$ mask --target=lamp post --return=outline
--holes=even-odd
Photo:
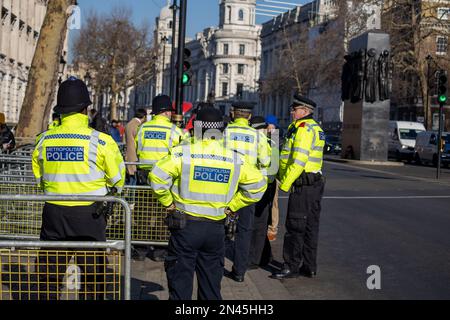
[[[427,76],[426,99],[426,103],[424,115],[424,119],[425,125],[428,131],[430,129],[429,126],[428,122],[429,120],[428,114],[430,109],[429,89],[430,85],[430,65],[433,59],[431,55],[428,54],[425,59],[426,59],[427,63]]]
[[[161,90],[164,94],[164,88],[165,80],[164,82],[165,77],[164,76],[166,67],[165,69],[166,46],[166,45],[169,39],[164,35],[161,39],[161,41],[163,44],[163,52],[162,69],[162,86]]]
[[[178,7],[177,4],[177,0],[173,0],[173,4],[171,7],[172,11],[173,9],[172,31],[172,46],[171,51],[170,72],[170,86],[169,95],[173,101],[174,98],[174,93],[175,71],[175,59],[176,37],[176,30],[177,26],[176,21]]]

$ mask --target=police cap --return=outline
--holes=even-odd
[[[224,128],[223,116],[221,111],[213,107],[209,106],[207,106],[198,111],[196,119],[196,121],[194,122],[194,126],[199,127],[203,129],[218,129],[220,130]]]
[[[85,108],[92,104],[90,98],[88,89],[85,83],[81,80],[74,77],[70,77],[67,81],[62,82],[58,90],[57,99],[57,104],[55,108],[54,107],[54,112],[60,114],[65,114],[82,111]]]
[[[254,107],[254,103],[242,101],[237,101],[232,103],[232,108],[233,106],[234,110],[238,110],[240,111],[247,112],[251,113],[253,111]]]
[[[295,94],[294,97],[291,107],[306,107],[312,110],[315,110],[316,106],[317,106],[315,102],[305,97],[298,94]]]
[[[169,96],[165,95],[158,95],[153,99],[152,104],[152,114],[157,114],[168,111],[173,111],[172,102]]]
[[[250,119],[250,125],[255,129],[263,129],[267,128],[267,124],[264,117],[260,116],[255,116]]]

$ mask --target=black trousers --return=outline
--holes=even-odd
[[[250,251],[250,263],[256,265],[263,265],[269,263],[270,259],[270,244],[267,240],[267,235],[268,225],[271,215],[273,201],[276,189],[276,181],[269,184],[261,200],[255,204],[255,214]],[[268,244],[269,248],[264,249]]]
[[[224,260],[224,247],[225,232],[224,225],[216,222],[198,221],[187,220],[185,229],[177,230],[170,229],[171,235],[168,248],[168,254],[165,260],[165,268],[168,284],[170,300],[192,300],[194,272],[196,273],[198,284],[198,300],[221,300],[221,281],[223,276]]]
[[[40,239],[44,241],[106,241],[106,219],[102,216],[96,216],[96,205],[68,207],[45,203],[43,210],[43,214]],[[70,255],[61,253],[51,254],[40,253],[38,258],[40,275],[39,296],[40,300],[58,300],[58,293],[70,259]],[[83,293],[78,297],[81,299],[102,299],[101,292],[105,291],[103,280],[105,270],[106,262],[101,253],[96,259],[93,255],[86,256],[82,255],[77,256],[76,263],[81,272],[80,289]],[[100,293],[96,295],[90,293],[95,291]],[[62,251],[69,251],[69,250],[61,248]],[[93,283],[97,283],[94,289]]]
[[[324,181],[320,180],[309,186],[304,185],[294,192],[289,195],[288,210],[286,222],[286,230],[283,247],[283,257],[285,262],[293,272],[298,271],[300,267],[312,272],[317,272],[317,255],[319,226],[321,207],[321,202],[324,190]]]
[[[251,205],[243,208],[238,211],[239,217],[236,228],[236,232],[235,236],[234,241],[227,241],[227,254],[233,262],[233,270],[236,274],[240,275],[244,275],[248,268],[249,263],[249,259],[250,249],[254,224],[255,214],[255,204]]]

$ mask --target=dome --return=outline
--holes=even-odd
[[[173,13],[170,7],[170,5],[169,0],[167,6],[165,6],[161,9],[160,14],[159,16],[161,20],[162,20],[174,17],[173,16]]]

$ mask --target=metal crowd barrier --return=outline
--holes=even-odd
[[[35,181],[32,170],[31,158],[27,156],[7,155],[0,155],[0,183],[3,182],[13,181],[16,182],[30,182]]]
[[[170,236],[167,226],[164,223],[166,211],[156,198],[149,186],[125,186],[120,196],[129,203],[132,211],[132,240],[133,244],[166,246]],[[41,216],[43,204],[38,203],[20,204],[7,201],[0,203],[0,237],[10,239],[38,239],[41,223]],[[10,194],[25,195],[42,195],[43,193],[37,186],[31,170],[27,170],[27,165],[31,166],[31,161],[26,162],[23,158],[9,157],[8,163],[5,167],[5,174],[0,174],[0,195]],[[110,240],[122,239],[124,235],[124,212],[122,206],[114,205],[113,214],[108,218],[107,237]],[[16,171],[11,171],[11,166],[21,165]]]
[[[121,278],[123,265],[123,295],[125,300],[130,300],[131,294],[131,210],[128,203],[123,199],[112,197],[86,196],[64,196],[0,195],[0,203],[7,202],[31,203],[49,201],[106,201],[121,205],[125,213],[124,224],[124,239],[108,242],[46,241],[0,241],[0,300],[55,300],[68,299],[91,300],[122,299],[122,283]]]

